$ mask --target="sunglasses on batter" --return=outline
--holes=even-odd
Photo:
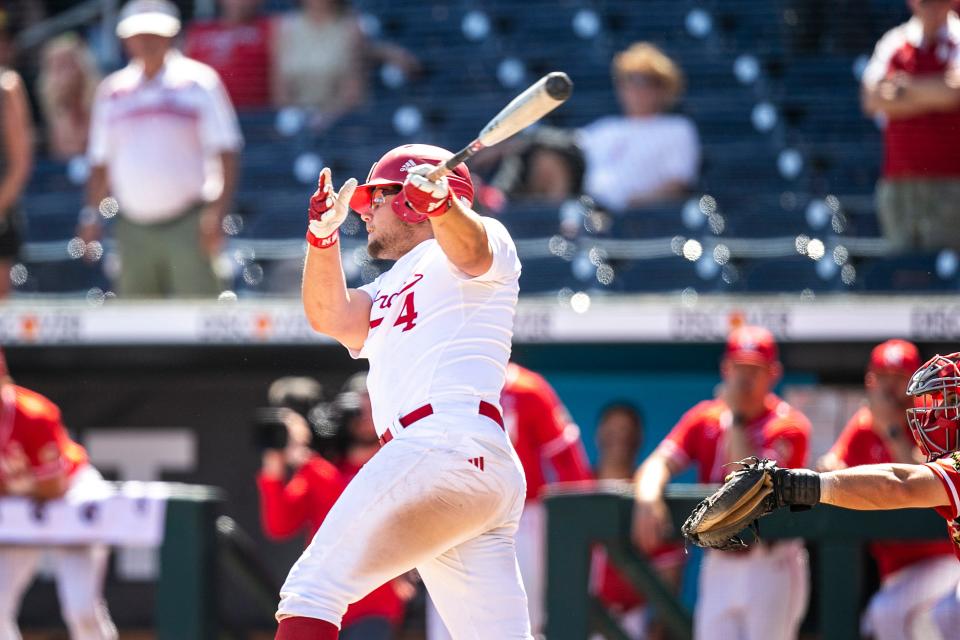
[[[371,196],[371,208],[378,207],[385,203],[387,197],[397,195],[402,191],[402,187],[384,187],[382,188],[378,188],[374,190]]]

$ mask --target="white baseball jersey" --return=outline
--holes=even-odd
[[[392,268],[361,289],[373,300],[369,333],[361,350],[350,355],[370,359],[368,383],[377,433],[381,435],[400,417],[426,404],[475,404],[479,398],[498,407],[510,351],[521,266],[515,245],[504,226],[494,219],[481,217],[493,254],[493,264],[485,274],[472,278],[458,269],[448,260],[435,238],[422,242],[396,262]]]
[[[435,239],[423,241],[363,291],[371,297],[370,332],[360,350],[352,355],[371,359],[368,385],[378,434],[390,430],[394,436],[360,471],[338,499],[282,587],[277,617],[299,616],[324,620],[339,626],[348,605],[393,578],[416,567],[452,635],[459,640],[532,640],[526,597],[520,578],[514,539],[526,495],[523,470],[505,432],[486,414],[479,414],[480,400],[498,406],[509,355],[520,268],[515,246],[501,223],[482,217],[494,258],[490,270],[478,277],[470,277],[454,268]],[[413,428],[397,429],[397,419],[429,403],[435,411],[417,420]]]

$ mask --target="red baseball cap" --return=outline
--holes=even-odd
[[[729,334],[724,359],[734,363],[768,366],[778,362],[778,348],[775,340],[771,332],[764,328],[756,326],[743,326],[734,330]]]
[[[921,363],[919,351],[913,343],[900,339],[891,339],[876,346],[871,353],[868,370],[875,373],[892,373],[910,376],[920,367]]]

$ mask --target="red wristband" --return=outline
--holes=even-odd
[[[337,244],[339,237],[339,231],[337,230],[329,236],[323,238],[319,238],[308,229],[306,235],[306,239],[309,244],[319,249],[327,249]]]

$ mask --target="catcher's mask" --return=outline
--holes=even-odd
[[[946,355],[936,355],[919,368],[912,376],[907,389],[907,394],[915,398],[915,406],[907,410],[908,423],[912,434],[918,446],[926,456],[928,462],[938,459],[946,454],[960,449],[960,351]]]
[[[379,188],[386,189],[402,187],[409,169],[422,164],[438,165],[450,158],[453,154],[443,148],[421,144],[411,144],[400,146],[389,151],[372,166],[364,184],[359,185],[351,198],[350,207],[361,215],[370,212],[374,192]],[[462,163],[446,176],[449,186],[453,193],[468,205],[472,205],[474,194],[473,184],[468,168]],[[406,222],[417,223],[425,221],[428,216],[415,211],[400,194],[392,201],[392,208],[396,215]]]

